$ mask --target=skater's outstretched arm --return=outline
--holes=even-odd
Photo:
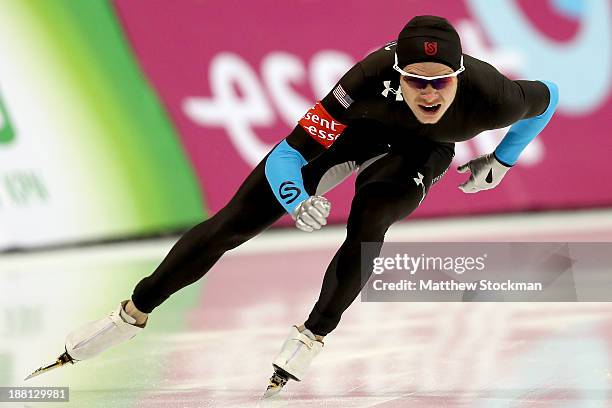
[[[514,165],[525,147],[541,132],[551,119],[556,109],[559,99],[559,93],[557,85],[548,81],[516,81],[517,85],[521,87],[523,98],[523,104],[526,112],[522,119],[513,124],[494,152],[496,158],[502,163],[508,166]],[[546,96],[546,91],[548,91],[548,98]],[[548,99],[548,103],[543,103]]]
[[[492,105],[491,117],[494,122],[488,125],[492,128],[498,128],[513,124],[493,153],[481,156],[470,161],[457,169],[460,173],[471,172],[470,178],[458,187],[466,193],[473,193],[494,188],[499,184],[509,170],[517,161],[521,153],[527,146],[545,127],[551,119],[556,109],[559,99],[559,93],[557,85],[548,81],[511,81],[500,74],[501,80],[499,102]]]

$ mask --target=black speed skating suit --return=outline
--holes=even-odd
[[[309,162],[302,169],[304,188],[312,196],[329,169],[361,167],[347,223],[347,236],[326,270],[320,296],[305,324],[314,334],[326,335],[336,327],[344,310],[350,305],[361,289],[360,242],[382,242],[389,226],[407,216],[418,207],[433,183],[439,179],[450,166],[454,152],[454,143],[467,140],[486,130],[505,127],[519,120],[539,115],[547,109],[550,95],[547,86],[537,81],[512,81],[485,62],[464,54],[465,71],[458,76],[458,87],[455,100],[437,124],[420,124],[400,95],[400,75],[393,70],[395,43],[391,43],[371,54],[351,68],[328,95],[319,102],[330,117],[347,127],[334,141],[325,134],[313,136],[306,127],[298,124],[285,140]],[[178,290],[200,279],[224,253],[262,232],[286,212],[277,199],[264,173],[267,156],[249,175],[226,206],[213,216],[185,233],[155,271],[136,286],[132,299],[137,308],[144,312],[150,312]]]

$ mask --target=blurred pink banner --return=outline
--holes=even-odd
[[[372,50],[393,39],[408,20],[415,15],[432,14],[444,16],[456,26],[462,38],[464,52],[487,61],[511,78],[544,79],[556,82],[560,86],[561,100],[557,113],[550,124],[533,143],[497,189],[472,195],[463,194],[457,187],[466,177],[453,170],[457,165],[481,154],[491,152],[506,130],[487,132],[468,142],[458,144],[453,168],[431,191],[416,216],[432,216],[526,210],[555,209],[612,205],[612,189],[608,188],[612,170],[607,161],[612,151],[610,90],[611,76],[610,4],[606,1],[579,2],[547,1],[536,2],[503,0],[494,2],[479,0],[424,2],[393,0],[382,3],[360,0],[350,2],[311,0],[285,2],[262,0],[253,2],[184,0],[180,2],[115,0],[117,13],[140,64],[165,105],[182,138],[182,142],[202,187],[204,198],[211,211],[217,211],[229,200],[247,174],[274,144],[284,138],[311,105],[329,91],[337,79],[354,63]],[[353,183],[348,181],[327,195],[335,205],[331,221],[344,222],[353,192]],[[589,72],[579,75],[585,68],[585,58],[590,60]]]

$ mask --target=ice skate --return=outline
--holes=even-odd
[[[70,355],[66,351],[57,358],[55,362],[46,366],[43,366],[39,368],[25,378],[24,381],[52,370],[61,367],[67,363],[74,364],[75,362]]]
[[[123,301],[110,315],[103,318],[86,324],[68,334],[65,343],[65,352],[58,357],[55,363],[41,367],[24,379],[26,380],[62,366],[68,363],[74,364],[76,362],[92,358],[113,346],[126,341],[137,335],[144,328],[135,325],[136,321],[124,311],[124,307],[127,301]]]
[[[274,372],[269,381],[269,384],[264,394],[264,398],[270,397],[279,393],[288,381],[290,377],[284,370],[279,369],[276,367],[274,367]]]
[[[310,330],[306,329],[300,332],[296,326],[293,326],[287,339],[284,343],[281,350],[273,362],[274,372],[264,395],[264,399],[270,397],[281,391],[289,379],[297,381],[301,381],[312,361],[320,352],[323,346],[323,342],[316,340],[315,336]]]

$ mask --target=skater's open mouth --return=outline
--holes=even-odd
[[[441,104],[425,105],[420,104],[418,105],[421,111],[427,114],[434,114],[438,112],[441,106]]]

